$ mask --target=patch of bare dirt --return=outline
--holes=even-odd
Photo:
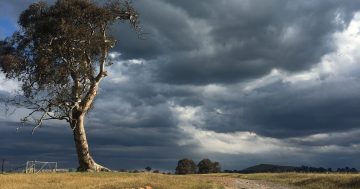
[[[125,188],[128,189],[154,189],[150,186],[144,186],[144,187],[130,188]]]
[[[250,180],[242,179],[235,179],[233,185],[233,186],[226,187],[226,189],[293,189],[291,188],[286,186],[278,185],[276,184],[263,181]]]

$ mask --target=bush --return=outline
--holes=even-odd
[[[148,166],[144,169],[148,172],[149,172],[153,169],[152,168]]]
[[[197,169],[196,165],[193,160],[187,159],[182,159],[178,161],[178,164],[176,168],[176,172],[174,173],[179,174],[192,174],[196,173],[196,169]]]
[[[221,170],[220,163],[218,162],[213,162],[209,159],[205,159],[201,160],[198,164],[198,171],[200,174],[215,173],[221,172]]]

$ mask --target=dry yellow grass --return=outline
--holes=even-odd
[[[43,174],[10,174],[0,175],[0,189],[30,189],[34,188],[39,189],[78,189],[82,188],[93,189],[122,189],[126,188],[131,189],[137,189],[141,188],[148,189],[202,189],[229,189],[233,188],[236,179],[243,179],[256,180],[275,183],[291,186],[298,189],[360,189],[360,174],[310,174],[288,173],[282,173],[276,174],[272,173],[266,174],[216,174],[204,175],[168,175],[149,173],[45,173]]]
[[[360,174],[311,174],[289,173],[264,173],[262,174],[228,174],[227,176],[240,178],[244,179],[257,180],[267,181],[281,184],[286,185],[293,186],[299,189],[360,189]],[[224,173],[220,176],[226,176]]]
[[[217,179],[213,179],[209,177],[203,177],[199,175],[188,175],[184,176],[176,175],[169,175],[146,173],[68,173],[46,173],[42,174],[10,174],[0,175],[0,189],[27,189],[31,188],[42,189],[78,189],[82,188],[93,189],[105,189],[144,188],[147,186],[156,189],[198,189],[221,188],[231,182],[232,178]]]

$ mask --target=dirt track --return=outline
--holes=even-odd
[[[249,180],[241,179],[236,179],[234,182],[234,187],[230,187],[226,189],[292,189],[289,187],[287,187],[271,183],[262,181]]]
[[[294,189],[294,188],[277,184],[270,182],[263,181],[257,180],[250,180],[238,178],[230,177],[224,177],[221,176],[217,177],[209,177],[212,181],[226,187],[224,188],[227,189]]]

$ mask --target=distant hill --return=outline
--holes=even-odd
[[[348,173],[359,173],[357,169],[348,167],[343,168],[339,168],[335,170],[332,170],[332,168],[315,167],[305,166],[304,165],[300,167],[290,166],[285,166],[269,164],[260,164],[241,170],[224,170],[224,172],[229,173],[273,173],[288,172],[292,172],[313,173],[323,173],[327,172]]]
[[[256,166],[249,167],[241,171],[243,173],[256,173],[273,172],[293,172],[299,169],[297,168],[299,167],[287,166],[276,165],[268,164],[260,164],[258,165],[254,165]]]

